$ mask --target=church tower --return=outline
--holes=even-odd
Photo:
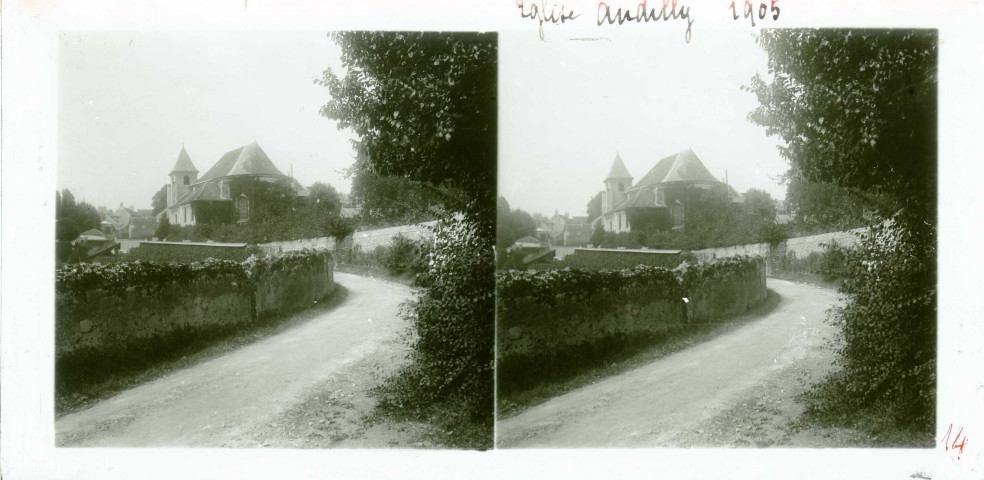
[[[631,187],[633,178],[629,173],[618,153],[604,182],[605,186],[605,190],[602,195],[602,213],[606,213],[610,210],[625,196],[625,192]]]
[[[176,162],[170,173],[170,181],[167,191],[167,203],[168,207],[174,205],[189,190],[191,185],[197,181],[198,171],[193,164],[183,145]]]

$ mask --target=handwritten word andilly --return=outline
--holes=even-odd
[[[628,22],[643,23],[676,20],[685,20],[687,24],[685,35],[686,42],[690,43],[694,20],[690,14],[690,7],[679,4],[677,0],[663,0],[661,8],[654,7],[649,8],[648,0],[644,0],[635,7],[634,14],[632,9],[620,7],[613,11],[612,6],[600,1],[598,7],[597,25],[601,26],[606,23],[610,25],[617,23],[621,25]]]

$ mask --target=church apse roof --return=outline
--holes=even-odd
[[[228,152],[221,157],[219,161],[200,178],[197,183],[207,182],[207,181],[229,176],[271,175],[284,177],[285,176],[272,162],[263,150],[254,142],[247,145]]]
[[[633,188],[674,182],[687,183],[722,183],[713,176],[691,149],[688,149],[661,159],[649,172],[636,183]]]

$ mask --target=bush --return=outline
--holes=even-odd
[[[842,246],[834,242],[823,244],[824,251],[820,252],[812,252],[805,258],[800,258],[788,251],[785,256],[775,259],[774,268],[777,274],[787,273],[817,275],[823,282],[838,282],[849,276],[848,265],[855,252],[852,248]]]
[[[393,239],[393,244],[389,249],[386,256],[384,257],[383,262],[389,274],[394,276],[407,275],[414,277],[427,271],[428,267],[428,261],[431,248],[429,242],[418,242],[410,240],[402,236],[398,236]]]
[[[845,305],[832,311],[830,320],[842,327],[844,342],[838,362],[843,368],[841,374],[820,385],[809,396],[811,413],[852,412],[867,408],[876,408],[894,421],[897,426],[932,434],[935,423],[936,339],[936,253],[934,236],[928,240],[917,238],[907,230],[887,225],[872,228],[871,232],[863,236],[856,254],[846,255],[846,278],[840,290],[849,296]]]
[[[197,245],[186,245],[180,244],[168,245],[144,244],[132,249],[127,253],[119,255],[119,261],[126,261],[130,262],[138,260],[145,261],[188,263],[199,262],[211,259],[243,261],[253,255],[263,257],[263,250],[254,245],[240,248],[232,247]]]
[[[620,270],[634,267],[638,265],[644,265],[658,267],[674,268],[684,262],[683,254],[658,254],[652,253],[648,254],[628,252],[608,252],[604,253],[587,251],[583,253],[576,252],[550,264],[549,269],[561,269],[570,268],[588,270],[601,270],[605,269]]]
[[[146,291],[156,291],[174,283],[187,284],[203,278],[228,277],[234,280],[239,288],[251,288],[255,277],[261,272],[291,271],[302,267],[307,268],[331,258],[330,253],[326,251],[300,250],[265,258],[252,256],[241,262],[209,258],[204,261],[188,263],[144,261],[124,262],[104,265],[80,263],[66,265],[57,269],[55,279],[56,293],[83,296],[90,290],[99,289],[115,294],[122,295],[130,289],[142,289]]]
[[[381,410],[419,418],[432,413],[437,405],[454,405],[468,413],[473,422],[491,426],[493,414],[493,362],[495,319],[493,245],[492,239],[477,234],[475,225],[461,219],[441,220],[435,230],[435,241],[427,272],[419,276],[414,283],[420,289],[416,299],[404,305],[403,315],[411,325],[411,363],[375,390],[380,399]]]
[[[431,244],[429,240],[414,241],[402,236],[398,236],[393,239],[393,243],[390,247],[378,246],[370,252],[364,252],[357,247],[337,252],[338,264],[340,269],[357,273],[370,274],[392,277],[397,280],[407,279],[411,281],[421,274],[427,271]]]
[[[171,225],[169,219],[167,215],[163,215],[156,228],[154,236],[158,239],[162,240],[167,238],[170,233],[171,229]]]

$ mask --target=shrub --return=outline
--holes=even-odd
[[[159,239],[163,239],[167,238],[170,233],[171,229],[171,225],[168,216],[164,215],[158,223],[157,227],[156,227],[154,236]]]
[[[840,290],[848,296],[846,304],[830,312],[830,320],[841,327],[844,339],[838,362],[843,368],[842,373],[814,389],[809,396],[811,412],[852,412],[866,408],[876,408],[901,427],[914,428],[932,435],[935,421],[936,343],[936,259],[935,237],[917,238],[910,230],[883,224],[863,236],[856,254],[846,256],[846,278]]]
[[[660,267],[674,268],[684,261],[682,254],[666,254],[623,252],[589,252],[576,252],[552,263],[550,269],[560,269],[571,268],[589,270],[601,270],[605,269],[618,270],[634,267],[638,265],[644,265]]]
[[[100,289],[121,296],[130,289],[141,289],[145,291],[156,291],[175,282],[185,284],[204,278],[229,277],[241,288],[251,288],[255,277],[260,272],[292,271],[302,267],[308,268],[331,257],[328,251],[300,250],[265,258],[252,256],[241,262],[209,258],[203,261],[190,263],[143,261],[123,262],[103,265],[82,263],[68,264],[57,269],[55,279],[56,293],[83,297],[89,290]]]
[[[441,220],[435,230],[435,240],[427,272],[419,276],[414,283],[420,289],[416,299],[404,305],[403,315],[411,325],[411,363],[376,389],[382,410],[419,417],[426,415],[437,405],[455,404],[468,413],[472,421],[491,425],[493,412],[494,289],[493,239],[477,234],[475,224],[457,219]]]
[[[412,241],[402,236],[398,236],[393,239],[393,244],[389,249],[383,260],[383,262],[389,274],[394,276],[407,275],[414,277],[427,271],[428,267],[428,260],[431,248],[429,242],[424,242]]]
[[[210,258],[223,260],[244,261],[252,255],[263,256],[263,250],[254,245],[240,248],[217,246],[176,244],[172,245],[143,244],[132,249],[128,252],[119,256],[119,261],[134,261],[138,260],[145,261],[187,263],[200,262]]]

